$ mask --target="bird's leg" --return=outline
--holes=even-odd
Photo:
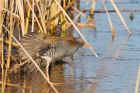
[[[49,80],[50,80],[49,77],[49,66],[51,62],[51,60],[47,60],[46,70],[46,74]]]
[[[49,66],[52,61],[52,58],[45,56],[43,56],[41,57],[45,59],[47,64],[46,67],[46,74],[49,81],[54,85],[57,85],[62,83],[54,83],[50,81],[49,74]]]
[[[49,66],[52,60],[52,58],[45,56],[43,56],[41,57],[45,59],[47,64],[46,65],[46,74],[48,79],[50,80],[49,77]]]

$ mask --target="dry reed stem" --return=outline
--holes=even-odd
[[[66,37],[66,25],[67,21],[65,15],[63,13],[60,15],[61,27],[62,31],[61,32],[61,37]],[[66,5],[66,0],[63,0],[63,7],[67,6]]]
[[[13,65],[15,66],[10,69],[10,73],[22,66],[28,62],[29,60],[26,61],[19,64]]]
[[[34,12],[34,11],[30,4],[28,0],[26,0],[27,3],[31,10],[34,15],[34,17],[36,20],[41,32],[44,32],[38,19]]]
[[[80,31],[71,19],[65,11],[61,6],[57,0],[54,0],[59,7],[63,12],[70,22],[74,27],[81,37],[84,41],[86,43],[89,45],[89,44]],[[90,47],[90,49],[95,56],[98,57],[98,56],[95,51],[94,51],[92,47]]]
[[[51,25],[49,24],[56,19],[59,15],[63,13],[63,11],[59,11],[56,15],[54,15],[51,19],[46,21],[45,23],[47,23],[47,25]],[[65,11],[71,7],[75,2],[77,0],[73,0],[65,7],[64,8]]]
[[[57,4],[53,1],[50,7],[50,12],[51,10],[50,14],[50,18],[52,18],[56,13],[57,15],[57,11],[59,11]],[[51,34],[54,34],[56,29],[56,27],[59,21],[59,18],[57,17],[56,16],[55,20],[53,20],[50,24]],[[60,4],[60,0],[58,0],[59,2]]]
[[[13,15],[15,17],[19,19],[20,19],[19,15],[16,14],[11,12],[12,11],[7,10],[4,8],[2,8],[3,10],[4,11],[8,13]]]
[[[76,25],[81,28],[84,27],[94,28],[95,26],[95,24],[91,23],[77,23]]]
[[[3,15],[2,10],[4,6],[4,4],[3,0],[0,0],[0,36],[2,33],[2,29],[3,19]]]
[[[9,39],[8,50],[7,54],[8,52],[7,61],[5,73],[4,82],[4,87],[7,81],[8,73],[10,66],[11,55],[12,47],[12,38],[11,34],[9,34],[8,41]],[[10,24],[9,22],[10,28],[10,33],[11,33],[13,34],[13,16],[11,13],[10,18]],[[12,13],[14,9],[14,0],[12,0],[10,3],[10,7]]]
[[[27,14],[26,19],[25,23],[26,21],[25,26],[25,34],[29,33],[28,32],[29,22],[31,11],[28,5],[27,8]]]
[[[14,37],[12,33],[10,33],[10,31],[3,25],[4,28],[12,37],[22,49],[29,58],[31,60],[38,70],[42,75],[44,78],[55,92],[55,93],[59,93],[53,85],[46,76],[37,64],[29,54],[24,48],[18,40]]]
[[[34,4],[35,0],[32,0],[32,13],[33,11],[32,16],[32,21],[31,32],[35,31],[34,30],[34,18],[35,18],[34,14],[34,10],[35,2]]]
[[[29,88],[31,87],[22,86],[22,87],[20,86],[22,85],[18,84],[7,83],[6,86],[19,88]],[[0,84],[2,84],[2,81],[0,81]]]
[[[39,3],[36,4],[38,9],[41,21],[42,27],[44,32],[46,32],[45,20],[40,8],[38,4]]]
[[[72,6],[73,9],[85,18],[86,18],[86,15],[76,8]]]
[[[19,48],[19,45],[16,43],[15,42],[11,42],[12,46],[17,47],[15,48]],[[4,43],[9,44],[9,41],[7,40],[5,41],[4,42]],[[0,41],[1,41],[1,40],[0,39]]]
[[[74,19],[73,22],[77,22],[76,21],[80,16],[82,14],[78,14]],[[69,23],[68,24],[66,28],[67,29],[73,24]]]
[[[61,37],[66,37],[66,20],[67,22],[65,15],[63,14],[60,15],[61,25],[61,29],[62,27],[61,33]]]
[[[135,88],[135,93],[139,93],[139,89],[140,77],[140,66],[139,66],[137,74],[137,76]]]
[[[21,25],[22,35],[23,35],[27,34],[25,32],[25,28],[24,24],[25,26],[24,19],[24,10],[23,3],[25,3],[21,0],[16,0],[16,5],[18,8],[19,15],[21,20]]]
[[[2,35],[2,36],[1,40],[2,38],[1,46],[2,44],[1,53],[1,63],[2,75],[1,74],[2,78],[1,76],[2,80],[2,93],[4,93],[5,87],[4,83],[5,85],[4,80],[4,50],[3,46],[4,48],[3,41],[3,36],[5,35]],[[3,31],[2,33],[3,34]]]
[[[87,27],[94,28],[95,26],[95,24],[91,23],[76,23],[77,26],[81,28],[83,27]],[[81,14],[79,14],[74,18],[73,22],[75,23],[78,18],[79,18]],[[67,29],[73,24],[70,23],[68,23],[66,29]]]
[[[105,4],[104,0],[102,0],[103,6],[106,12],[106,14],[108,18],[109,24],[112,32],[112,36],[115,36],[116,34],[115,30],[113,26],[111,18],[107,9],[105,5]]]
[[[120,18],[122,22],[125,27],[127,32],[130,34],[131,34],[131,32],[126,23],[124,19],[123,18],[123,17],[120,12],[115,3],[114,4],[114,0],[110,0],[110,1],[112,5],[116,11],[116,12]]]
[[[96,0],[92,0],[92,4],[90,14],[93,15],[94,15],[94,13],[96,5]]]

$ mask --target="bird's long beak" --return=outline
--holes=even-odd
[[[90,44],[84,43],[84,47],[88,48],[92,48],[92,46],[88,45]]]

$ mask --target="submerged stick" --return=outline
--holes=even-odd
[[[89,45],[89,44],[82,34],[78,28],[71,19],[66,12],[61,6],[57,0],[53,0],[57,3],[58,6],[63,12],[70,22],[74,27],[79,34],[83,40],[83,41]],[[94,51],[92,47],[90,47],[90,49],[95,56],[98,57],[98,56],[95,51]]]
[[[124,19],[123,18],[123,17],[120,12],[115,3],[114,4],[114,0],[110,0],[110,1],[112,5],[116,11],[116,12],[120,18],[128,33],[131,34],[131,32],[126,23]]]
[[[38,70],[42,75],[44,78],[52,88],[55,92],[55,93],[59,93],[53,85],[46,76],[37,64],[29,54],[24,48],[18,40],[14,37],[12,33],[10,33],[10,31],[3,25],[4,28],[12,37],[22,49],[29,58],[31,60]]]

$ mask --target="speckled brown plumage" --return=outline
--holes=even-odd
[[[52,59],[51,61],[53,62],[57,60],[64,59],[62,58],[67,57],[73,55],[79,48],[83,46],[83,44],[84,44],[82,40],[75,38],[63,38],[58,36],[48,35],[45,33],[31,33],[29,34],[28,34],[23,37],[22,36],[21,43],[22,45],[27,51],[31,56],[39,65],[40,61],[41,58],[42,60],[42,56],[44,56],[48,57]],[[22,60],[29,60],[28,56],[24,53],[22,49],[20,47],[19,51],[19,55],[20,55]],[[32,68],[33,64],[32,65],[31,63],[30,68]]]

